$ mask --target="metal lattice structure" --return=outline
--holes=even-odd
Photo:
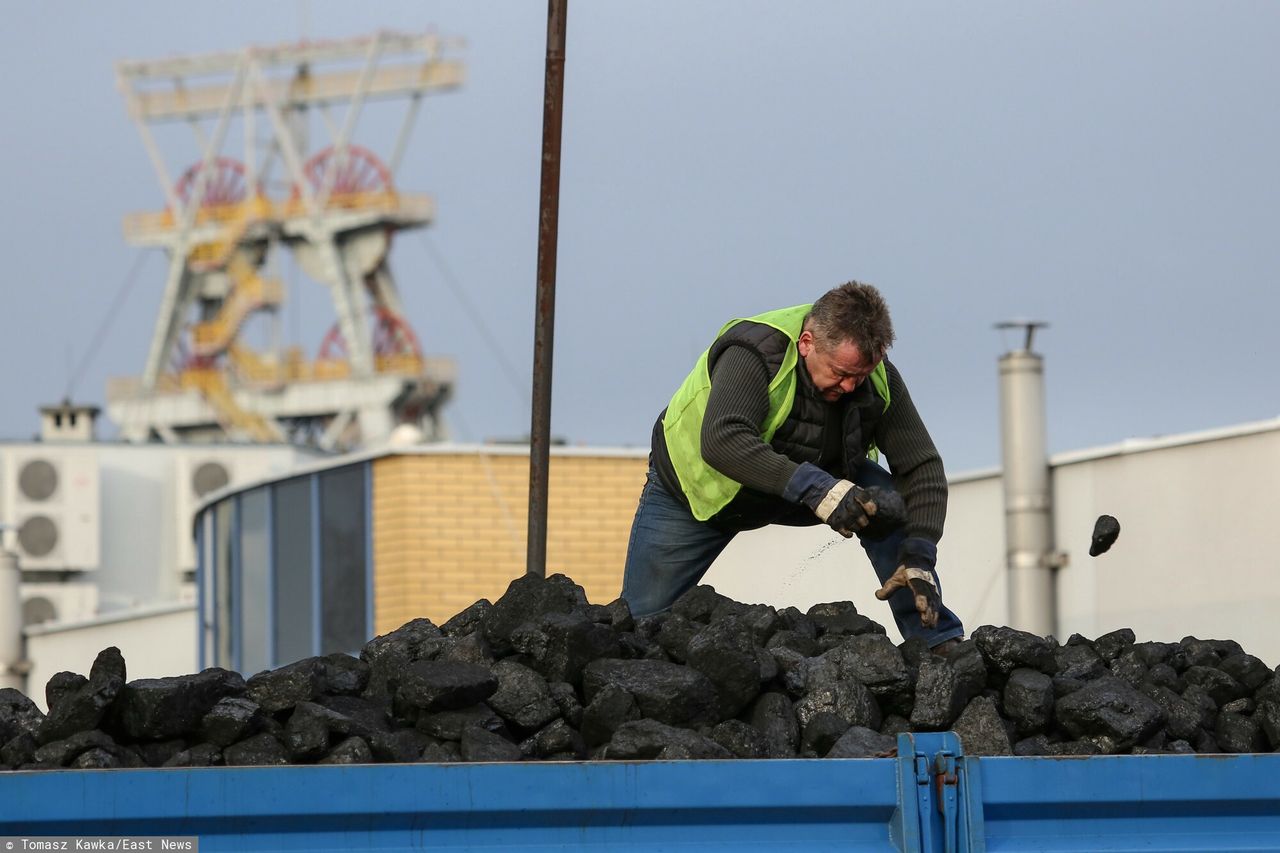
[[[425,358],[407,318],[387,259],[394,233],[430,224],[434,208],[428,195],[400,193],[394,182],[423,95],[458,88],[464,75],[460,61],[445,56],[456,46],[435,36],[382,32],[369,37],[243,49],[235,52],[118,63],[117,79],[167,201],[164,211],[126,216],[125,236],[134,245],[163,247],[169,259],[163,294],[142,378],[111,383],[107,409],[129,441],[300,441],[341,450],[381,439],[400,423],[414,423],[431,438],[443,438],[440,410],[450,395],[455,370],[450,358]],[[336,320],[316,359],[308,360],[299,349],[258,352],[242,339],[245,322],[260,312],[277,315],[286,295],[279,280],[265,275],[274,252],[288,251],[300,269],[329,289]],[[352,141],[364,106],[371,100],[407,100],[407,109],[389,158]],[[174,179],[153,133],[155,126],[180,122],[192,127],[200,158]],[[312,115],[319,116],[330,137],[323,146],[311,148],[308,129]],[[224,151],[233,121],[243,126],[244,145],[239,158]]]

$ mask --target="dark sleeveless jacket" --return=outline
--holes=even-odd
[[[855,467],[866,457],[872,445],[876,425],[885,410],[885,402],[867,381],[835,403],[827,402],[815,388],[802,363],[796,367],[797,383],[793,406],[769,443],[773,450],[797,462],[809,462],[840,478],[852,478]],[[818,521],[808,508],[765,493],[745,487],[708,522],[728,531],[748,530],[774,523],[808,526]],[[715,341],[709,352],[709,369],[713,372],[716,360],[730,346],[745,346],[760,356],[771,380],[779,372],[787,347],[793,345],[786,335],[771,327],[757,323],[740,322]],[[678,500],[686,502],[668,453],[660,414],[653,433],[653,465],[665,489]]]

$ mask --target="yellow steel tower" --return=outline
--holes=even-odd
[[[394,182],[422,96],[461,85],[462,64],[445,56],[455,46],[434,36],[383,32],[366,38],[247,48],[238,52],[118,63],[117,79],[168,202],[164,211],[126,217],[125,237],[136,245],[164,247],[169,257],[167,279],[142,378],[111,382],[107,409],[129,441],[297,441],[340,450],[379,440],[400,423],[416,423],[430,438],[444,437],[440,411],[451,392],[455,368],[449,358],[425,357],[407,320],[387,259],[394,233],[430,223],[434,209],[428,196],[398,192]],[[264,275],[270,255],[287,250],[300,268],[329,289],[337,321],[313,360],[296,348],[257,352],[241,339],[246,321],[257,312],[277,312],[286,297],[280,281]],[[387,160],[352,139],[365,103],[375,98],[408,100],[403,122]],[[173,180],[153,132],[153,125],[185,121],[194,131],[201,158]],[[308,146],[307,119],[313,110],[322,120],[330,141],[317,149]],[[243,129],[243,155],[235,158],[223,152],[233,122]]]

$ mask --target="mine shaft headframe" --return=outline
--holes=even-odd
[[[229,80],[190,85],[192,78],[232,77],[249,64],[259,72],[284,68],[299,74],[292,78],[262,78],[259,87],[246,101],[236,98],[237,107],[266,107],[271,104],[294,108],[349,101],[363,89],[364,98],[397,97],[459,87],[464,72],[459,62],[442,58],[445,51],[462,45],[460,40],[441,38],[433,34],[408,34],[382,31],[371,36],[340,40],[295,43],[165,59],[117,62],[117,80],[129,101],[132,115],[142,121],[182,120],[220,114],[234,90]],[[319,70],[327,63],[344,63],[369,58],[382,60],[401,59],[397,64],[374,69],[367,81],[368,69]],[[137,89],[139,83],[155,88]]]
[[[391,178],[400,164],[423,95],[457,88],[463,81],[463,64],[445,55],[462,46],[461,40],[384,31],[367,37],[247,48],[238,51],[116,63],[117,81],[168,203],[165,214],[127,218],[125,234],[141,244],[163,245],[171,255],[142,387],[153,390],[180,333],[183,319],[194,298],[190,253],[208,243],[227,248],[242,239],[237,225],[262,224],[271,235],[285,230],[320,248],[325,271],[321,279],[330,286],[355,369],[362,375],[372,374],[375,364],[358,280],[348,280],[337,234],[351,222],[346,208],[360,205],[366,218],[386,215],[422,222],[425,200],[400,196],[392,190]],[[410,101],[391,156],[379,174],[381,192],[352,193],[348,183],[359,189],[365,150],[349,142],[366,101],[406,98]],[[165,124],[189,124],[200,152],[200,160],[175,184],[153,134],[153,127]],[[332,139],[327,151],[311,154],[303,117],[315,109]],[[266,180],[282,161],[293,194],[286,201],[268,200],[262,195]],[[233,118],[243,124],[243,155],[224,157],[224,147]],[[264,118],[270,134],[267,151],[260,156],[257,128]],[[394,294],[387,275],[380,292]],[[330,114],[334,105],[345,105],[339,117]],[[233,197],[245,196],[240,203],[218,204]]]
[[[350,104],[341,127],[332,126],[335,150],[344,151],[364,101],[408,97],[412,99],[388,167],[396,172],[422,95],[457,88],[464,81],[463,63],[446,57],[446,52],[462,46],[462,41],[430,34],[410,34],[385,31],[364,37],[247,48],[237,51],[138,61],[127,60],[116,63],[117,82],[141,134],[171,209],[193,215],[203,188],[197,184],[195,197],[184,207],[148,127],[152,124],[182,121],[191,122],[204,153],[205,170],[219,154],[231,115],[245,116],[247,123],[258,110],[266,114],[293,184],[300,187],[307,204],[321,209],[329,188],[311,189],[303,174],[307,156],[288,119],[314,106],[324,111],[334,104]],[[217,119],[213,140],[206,140],[198,122],[212,117]],[[252,151],[246,151],[251,182],[256,179]]]

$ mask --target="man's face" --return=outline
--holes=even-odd
[[[862,353],[859,347],[848,339],[835,346],[820,344],[810,330],[804,330],[797,341],[798,351],[815,386],[827,401],[835,401],[845,394],[852,392],[870,375],[877,365]]]

